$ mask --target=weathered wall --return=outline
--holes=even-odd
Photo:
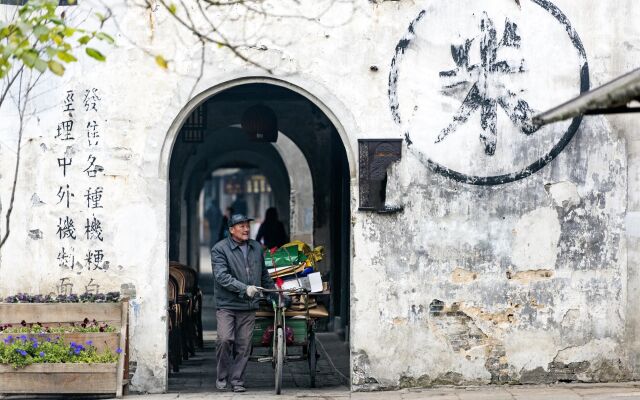
[[[356,389],[454,383],[592,381],[637,378],[638,330],[636,295],[640,286],[637,225],[639,168],[637,124],[600,117],[585,119],[572,136],[570,122],[536,131],[527,124],[527,117],[579,93],[587,64],[591,83],[603,83],[638,63],[640,6],[631,0],[613,2],[556,0],[561,16],[547,2],[502,0],[478,2],[473,0],[376,2],[360,0],[354,12],[349,4],[339,3],[317,23],[286,18],[255,25],[256,47],[246,53],[277,72],[273,82],[298,90],[317,104],[338,128],[350,163],[353,222],[351,304],[352,383]],[[54,293],[64,277],[78,292],[97,282],[102,290],[127,290],[132,296],[132,358],[138,365],[132,384],[136,390],[161,391],[166,389],[165,301],[168,253],[168,174],[172,143],[185,115],[207,97],[229,86],[269,75],[214,46],[207,48],[205,71],[190,95],[200,68],[199,50],[190,35],[177,29],[165,11],[151,12],[113,2],[118,25],[108,25],[120,42],[103,66],[86,59],[69,69],[63,80],[45,79],[26,130],[11,237],[0,255],[0,296],[19,291]],[[357,212],[357,138],[408,138],[401,160],[390,173],[387,201],[405,207],[402,213],[387,215]],[[0,110],[0,197],[3,217],[8,203],[15,148],[16,117],[10,107]],[[70,118],[62,105],[69,89],[75,92],[74,141],[56,138],[58,125]],[[102,241],[84,234],[85,219],[95,216],[103,225]],[[57,227],[66,216],[74,219],[76,239],[61,237]],[[482,186],[462,182],[501,174],[509,184]],[[161,71],[140,47],[171,59],[170,71]],[[86,205],[86,190],[102,187],[102,209]],[[89,143],[86,126],[94,120],[101,126],[99,144]],[[92,178],[84,170],[91,155],[105,169]],[[83,101],[85,91],[96,88],[100,98],[95,110]],[[68,184],[74,195],[67,209],[56,193]],[[98,249],[105,254],[98,268],[84,257]],[[74,158],[65,177],[56,160]],[[73,249],[74,261],[58,258],[62,248]],[[561,153],[554,144],[569,142]],[[468,54],[464,43],[472,38]]]

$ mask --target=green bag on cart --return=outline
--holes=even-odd
[[[303,252],[299,251],[298,246],[290,246],[288,247],[282,247],[272,253],[267,249],[264,254],[265,264],[268,268],[272,268],[277,267],[277,268],[300,264],[308,259]]]

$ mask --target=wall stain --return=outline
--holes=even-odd
[[[532,282],[540,281],[552,278],[554,274],[553,270],[540,269],[538,270],[533,270],[513,272],[509,270],[505,272],[507,279],[520,284],[528,284]]]

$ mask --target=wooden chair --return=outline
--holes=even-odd
[[[169,324],[169,362],[173,372],[179,372],[179,367],[182,360],[181,337],[181,330],[180,321],[182,312],[178,300],[178,282],[174,277],[170,275],[168,285],[168,302]]]
[[[186,269],[175,263],[171,263],[169,270],[170,276],[174,277],[178,284],[178,291],[177,300],[180,305],[181,311],[181,318],[179,319],[181,328],[182,358],[187,361],[190,356],[195,356],[194,336],[195,332],[193,320],[193,300],[192,289],[194,282],[193,277]]]

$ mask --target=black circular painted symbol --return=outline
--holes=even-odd
[[[468,91],[456,115],[452,118],[453,122],[442,130],[435,140],[434,145],[447,139],[456,128],[456,123],[464,123],[473,112],[480,114],[481,122],[480,140],[485,154],[492,157],[497,147],[497,121],[496,110],[502,109],[505,113],[524,135],[534,135],[538,128],[532,125],[530,118],[533,111],[526,101],[518,98],[517,94],[508,91],[503,95],[497,96],[493,93],[483,92],[483,85],[476,83]],[[511,49],[520,48],[520,38],[517,24],[506,20],[504,28],[504,34],[502,38],[497,37],[493,20],[484,12],[480,26],[482,35],[478,40],[480,48],[481,61],[477,65],[469,66],[468,53],[473,41],[468,40],[460,46],[451,46],[452,59],[457,67],[453,70],[440,71],[440,78],[452,78],[460,71],[484,74],[493,73],[521,73],[525,67],[524,58],[521,65],[497,59],[496,54],[501,47]],[[434,160],[429,156],[419,151],[414,152],[429,168],[445,176],[461,182],[477,185],[497,185],[511,182],[527,177],[541,169],[559,155],[578,130],[582,116],[573,119],[565,131],[545,154],[524,167],[517,168],[512,172],[483,176],[458,171]],[[420,23],[427,19],[427,11],[423,9],[410,24],[406,33],[396,46],[389,77],[389,96],[391,112],[395,122],[400,126],[403,118],[400,113],[398,86],[399,86],[399,67],[403,60],[403,56],[416,40],[416,29]],[[579,60],[579,88],[581,94],[589,90],[589,71],[584,48],[578,35],[563,12],[548,0],[529,0],[534,4],[542,8],[560,23],[578,54]],[[410,150],[416,133],[405,130],[403,135]],[[555,88],[549,87],[550,92]]]

